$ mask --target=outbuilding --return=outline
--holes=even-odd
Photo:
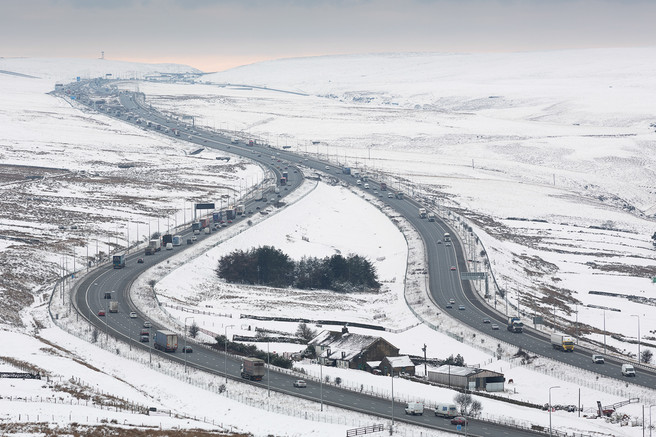
[[[471,390],[484,390],[490,392],[504,391],[505,376],[501,373],[479,368],[454,366],[452,365],[443,365],[437,369],[428,371],[428,380],[430,381],[449,386],[464,388]]]

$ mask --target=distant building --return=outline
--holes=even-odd
[[[367,370],[367,362],[374,361],[379,361],[388,356],[398,356],[399,349],[381,337],[376,337],[350,333],[345,326],[341,332],[324,330],[308,343],[309,346],[313,346],[318,359],[321,364],[331,366],[363,370]]]
[[[477,368],[448,365],[443,365],[437,369],[428,371],[428,381],[435,382],[445,385],[466,388],[470,390],[484,390],[489,392],[504,391],[505,378],[503,374],[488,370]]]
[[[405,373],[411,376],[415,376],[415,365],[408,356],[397,356],[395,357],[385,357],[381,362],[378,367],[382,374],[387,375],[392,371],[394,375],[398,375],[401,373]]]

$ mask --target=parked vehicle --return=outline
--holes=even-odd
[[[435,416],[443,417],[448,418],[452,418],[457,416],[457,408],[455,404],[437,404],[435,407]]]
[[[158,330],[155,334],[155,348],[167,352],[176,352],[178,345],[178,339],[177,334],[171,331],[167,330]]]
[[[113,268],[116,269],[121,269],[125,267],[125,256],[124,254],[120,254],[118,255],[114,255],[113,258]]]
[[[109,302],[109,312],[112,313],[117,313],[118,311],[118,301],[114,300],[113,300]]]
[[[408,415],[423,415],[424,410],[424,406],[422,402],[418,402],[412,401],[406,404],[405,410],[405,414]]]
[[[551,333],[551,344],[554,349],[569,352],[574,352],[574,340],[569,336],[563,334],[557,333]]]
[[[523,331],[523,324],[520,319],[519,317],[508,317],[507,324],[507,330],[511,332],[520,333],[524,332]]]
[[[265,371],[264,361],[257,358],[245,357],[242,359],[241,370],[241,378],[257,381],[261,381]]]
[[[633,365],[627,363],[623,364],[622,363],[621,371],[622,375],[628,377],[635,377],[636,375],[635,369]]]
[[[303,380],[296,380],[295,382],[294,380],[293,386],[299,388],[306,388],[307,386],[306,382]]]
[[[605,361],[603,356],[599,354],[594,354],[593,353],[592,358],[593,363],[598,364],[604,364]]]

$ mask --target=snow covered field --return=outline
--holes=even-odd
[[[648,278],[656,274],[650,237],[654,230],[654,108],[656,95],[654,49],[480,55],[437,55],[433,54],[350,56],[271,61],[204,77],[208,85],[137,83],[149,103],[161,110],[195,115],[195,122],[245,138],[260,137],[275,147],[291,146],[299,152],[318,155],[386,177],[389,185],[415,194],[448,218],[444,205],[465,218],[482,241],[472,252],[486,251],[500,287],[509,291],[511,307],[519,300],[522,311],[552,314],[571,331],[576,309],[580,328],[596,327],[587,337],[601,343],[602,315],[610,332],[635,339],[635,314],[641,315],[643,351],[656,342],[653,303],[587,294],[592,290],[656,297]],[[7,355],[43,368],[65,382],[77,374],[87,386],[112,387],[110,394],[140,405],[153,405],[203,420],[166,418],[75,408],[76,419],[60,405],[39,401],[39,411],[54,424],[106,420],[169,427],[217,429],[207,418],[255,435],[288,434],[284,424],[293,419],[299,435],[333,435],[357,424],[378,420],[333,410],[328,417],[345,417],[339,425],[289,418],[289,412],[272,413],[245,404],[242,386],[232,398],[219,396],[208,387],[192,387],[171,377],[165,393],[155,381],[164,376],[142,364],[144,357],[111,343],[107,353],[50,325],[43,308],[62,263],[67,272],[91,259],[156,230],[164,230],[189,219],[191,202],[234,194],[261,175],[261,169],[240,158],[221,165],[212,151],[189,157],[193,147],[134,127],[45,94],[58,82],[112,73],[114,77],[142,77],[152,72],[193,72],[191,68],[117,63],[0,59],[0,69],[30,75],[38,79],[0,73],[0,161],[3,169],[0,255],[3,264],[1,317],[7,328],[2,335],[15,345]],[[507,357],[497,362],[486,352],[419,325],[403,300],[406,259],[416,249],[376,207],[344,188],[308,185],[295,203],[227,240],[149,274],[167,274],[156,287],[162,302],[212,313],[198,318],[200,327],[220,334],[241,313],[261,313],[370,322],[391,329],[383,335],[403,352],[418,355],[424,343],[441,358],[460,352],[468,363],[502,371],[515,382],[504,396],[539,404],[546,403],[546,385],[562,385],[553,402],[572,404],[580,385],[585,408],[625,399],[625,386],[609,381],[591,382],[592,376],[569,371],[566,383],[551,376],[548,362],[523,367]],[[236,248],[245,248],[272,243],[293,257],[356,253],[373,260],[384,284],[381,294],[339,295],[225,286],[212,274],[218,257]],[[574,417],[572,413],[554,412],[556,428],[637,437],[641,429]],[[547,424],[546,412],[483,399],[485,417]],[[11,396],[74,399],[60,387],[9,382],[0,391]],[[359,383],[384,396],[389,381],[365,373],[323,369],[357,388]],[[394,391],[401,398],[450,399],[454,393],[400,381]],[[249,325],[293,333],[296,324],[243,321],[231,333],[246,333]],[[4,400],[0,420],[14,421],[26,411],[23,403]],[[166,305],[166,314],[155,315],[179,326],[187,313]],[[608,345],[634,353],[636,346],[607,336]],[[77,360],[101,369],[97,372],[64,366]],[[640,404],[620,409],[634,418],[640,414]],[[604,305],[622,312],[586,308],[585,304]],[[41,344],[35,333],[67,351]],[[300,364],[311,375],[319,371],[313,363]],[[295,348],[276,343],[274,351],[291,351]],[[267,419],[255,423],[247,418],[254,413]],[[313,403],[298,403],[298,408],[317,409]],[[247,394],[264,402],[262,392]],[[22,323],[30,329],[8,328]]]

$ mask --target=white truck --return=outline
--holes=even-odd
[[[450,418],[456,417],[458,415],[457,408],[455,404],[437,404],[435,407],[435,416]]]
[[[424,208],[419,208],[419,217],[423,219],[426,218],[427,214],[427,210]]]
[[[408,415],[423,415],[424,410],[424,406],[422,402],[416,402],[412,401],[407,403],[405,409],[405,414]]]
[[[109,312],[112,313],[117,313],[118,311],[118,301],[114,300],[113,300],[109,302]]]

